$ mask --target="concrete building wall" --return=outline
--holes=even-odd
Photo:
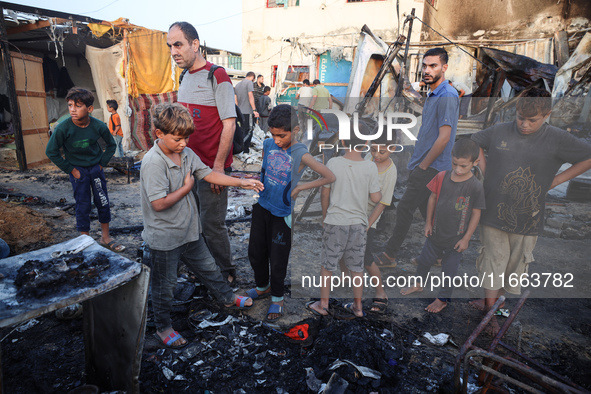
[[[552,37],[555,32],[564,30],[571,31],[577,31],[591,26],[591,1],[587,0],[471,0],[426,0],[424,9],[423,20],[432,27],[453,40],[482,40],[487,39],[496,40],[531,39]],[[425,27],[423,31],[423,40],[442,40],[442,37]]]
[[[398,18],[396,8],[396,0],[370,1],[349,3],[344,0],[299,0],[299,5],[277,8],[267,8],[267,0],[243,0],[242,70],[253,71],[264,76],[266,84],[270,86],[273,66],[279,65],[279,75],[285,75],[287,65],[310,66],[310,80],[316,78],[316,56],[331,48],[341,47],[343,57],[348,60],[353,59],[353,48],[357,46],[361,28],[365,23],[373,33],[388,42],[394,42],[398,35]],[[412,8],[416,9],[415,14],[420,17],[423,15],[423,0],[400,0],[399,7],[401,28],[406,14],[410,14]],[[418,41],[421,25],[416,21],[413,28],[413,41]]]

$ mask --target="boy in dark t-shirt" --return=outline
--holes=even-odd
[[[416,292],[421,292],[426,285],[430,268],[440,257],[442,260],[441,289],[437,298],[424,309],[429,312],[437,313],[445,308],[450,300],[453,289],[449,278],[453,279],[457,272],[461,257],[461,253],[468,248],[469,241],[477,226],[481,215],[481,209],[485,209],[484,192],[482,184],[473,174],[471,170],[478,163],[479,147],[475,142],[469,139],[460,139],[454,145],[452,151],[452,171],[443,171],[438,173],[427,186],[432,193],[428,201],[426,222],[424,234],[427,238],[420,255],[417,259],[418,264],[417,273],[423,280],[412,286],[400,290],[401,294],[406,295]]]
[[[484,187],[487,207],[481,219],[481,232],[482,252],[476,263],[480,274],[488,275],[482,286],[485,290],[485,299],[470,301],[475,308],[488,311],[505,291],[514,294],[520,294],[520,277],[528,273],[528,264],[533,261],[533,252],[538,236],[543,230],[546,194],[549,190],[591,169],[591,145],[558,128],[544,123],[551,113],[551,94],[544,89],[532,88],[521,93],[517,103],[517,116],[514,122],[498,124],[471,136],[480,146],[480,167],[485,176]],[[565,163],[573,163],[572,167],[558,174],[559,169]],[[484,160],[484,150],[488,152]]]

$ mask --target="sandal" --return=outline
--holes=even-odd
[[[374,263],[379,267],[382,268],[393,268],[397,266],[397,262],[393,261],[387,256],[385,252],[381,252],[377,254],[372,254]]]
[[[105,243],[101,241],[98,243],[102,246],[114,252],[118,253],[123,251],[127,248],[124,245],[117,243],[114,239],[108,243]]]
[[[162,338],[156,333],[154,333],[155,336],[160,342],[162,344],[169,348],[174,349],[179,349],[183,348],[188,345],[189,342],[187,341],[183,344],[175,346],[172,346],[172,343],[176,342],[178,340],[184,338],[176,331],[175,331],[169,335],[164,339],[160,339]]]
[[[236,297],[231,306],[226,306],[227,309],[248,310],[255,304],[250,305],[246,305],[246,301],[251,298],[250,297],[240,296],[236,296]]]
[[[256,289],[257,288],[252,288],[248,290],[247,289],[246,293],[249,297],[253,299],[253,300],[262,299],[269,297],[271,294],[270,290],[266,292],[259,294]]]
[[[284,313],[284,309],[282,305],[272,303],[269,307],[267,314],[264,320],[264,321],[269,322],[274,322],[283,317]],[[276,314],[280,315],[274,318],[269,318],[270,313],[271,314]]]
[[[388,299],[386,298],[373,298],[372,301],[371,308],[370,306],[369,312],[370,312],[378,314],[384,314],[387,310],[388,303]]]

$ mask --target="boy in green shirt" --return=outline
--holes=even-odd
[[[93,110],[94,95],[89,90],[78,87],[72,87],[66,96],[69,112],[71,117],[60,123],[52,135],[46,147],[46,156],[63,171],[69,174],[74,193],[76,216],[76,229],[87,236],[90,230],[90,215],[93,199],[97,210],[102,234],[99,243],[103,246],[116,252],[122,252],[126,247],[119,244],[109,235],[109,224],[111,217],[109,202],[103,168],[109,161],[115,152],[116,144],[106,124],[90,116]],[[107,143],[104,152],[97,141],[101,138]],[[59,151],[63,148],[64,156]]]

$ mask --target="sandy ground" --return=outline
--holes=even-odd
[[[573,236],[567,239],[548,236],[540,237],[534,253],[536,261],[530,266],[530,272],[560,274],[562,284],[566,284],[567,274],[572,274],[572,288],[554,286],[532,289],[532,293],[504,339],[537,361],[568,377],[586,389],[591,390],[591,307],[589,286],[591,243],[585,235],[590,223],[588,204],[556,200],[548,212],[567,216],[577,222],[570,227]],[[0,236],[8,242],[14,255],[77,237],[71,189],[67,176],[51,165],[22,172],[0,170]],[[470,286],[456,291],[458,298],[439,314],[430,314],[423,310],[436,294],[428,291],[402,299],[396,286],[387,289],[390,299],[387,315],[369,317],[369,324],[390,324],[421,338],[426,331],[432,334],[448,333],[456,345],[461,346],[481,320],[483,314],[468,305],[467,299],[482,296],[481,290]],[[321,228],[318,217],[306,217],[302,223],[295,224],[292,257],[286,285],[289,295],[286,301],[286,315],[280,323],[284,328],[313,315],[304,308],[305,302],[317,295],[317,288],[301,288],[303,275],[313,275],[319,272]],[[112,236],[128,248],[121,254],[133,260],[137,259],[142,242],[140,232],[142,224],[137,175],[133,175],[131,183],[127,184],[127,176],[107,168],[106,173],[113,215]],[[234,259],[238,267],[238,281],[240,293],[255,285],[247,256],[249,222],[238,221],[229,226]],[[418,214],[400,254],[398,267],[384,270],[384,276],[404,277],[415,272],[409,259],[419,253],[424,239]],[[1,337],[11,337],[2,342],[2,357],[16,362],[29,363],[21,347],[34,339],[7,329]],[[427,354],[423,363],[432,363],[439,368],[450,368],[459,347],[449,343],[442,350],[442,361],[432,360],[433,354]],[[480,244],[476,235],[464,255],[460,272],[475,275],[474,265]],[[230,205],[243,206],[248,213],[253,202],[252,193],[232,190]],[[79,326],[49,318],[44,324],[52,330],[62,330],[69,335],[80,335]],[[269,300],[256,302],[254,308],[245,313],[246,318],[260,322],[265,316]],[[394,222],[395,210],[387,210],[380,230],[386,235]],[[16,389],[22,376],[5,375],[5,385]],[[97,241],[100,236],[98,223],[94,220],[91,234]],[[336,293],[344,302],[351,292],[346,289]],[[146,342],[146,352],[153,351],[154,343],[149,338]],[[506,304],[509,311],[514,307],[516,300],[511,298]],[[487,347],[491,337],[481,338],[481,346]],[[374,294],[370,288],[364,295],[370,299]],[[81,380],[72,380],[69,387],[79,384]],[[63,392],[63,387],[47,391]],[[251,165],[241,170],[254,170]],[[433,273],[440,272],[438,268],[433,268]],[[501,325],[505,318],[499,317]]]

